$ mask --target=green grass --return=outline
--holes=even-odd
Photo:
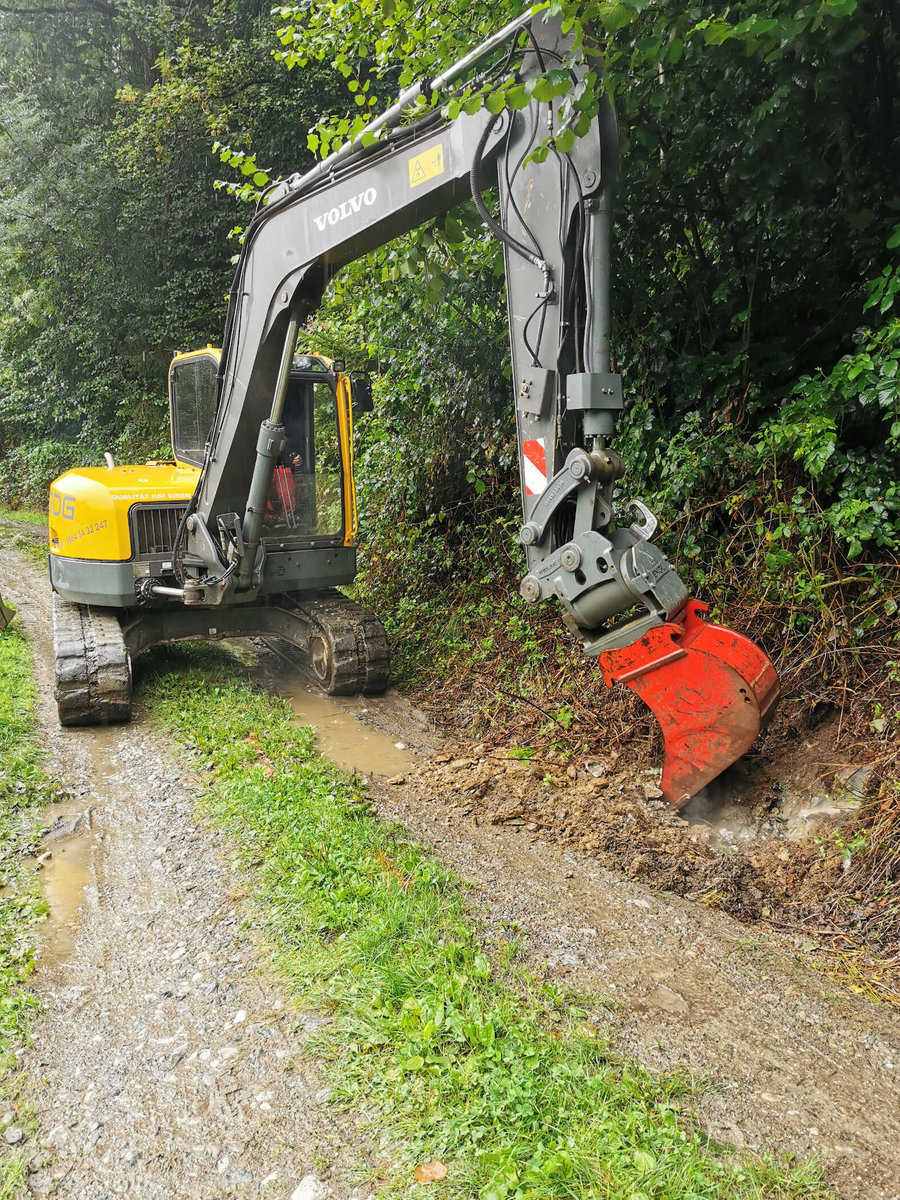
[[[0,505],[0,523],[4,520],[36,526],[47,526],[47,511],[34,511],[23,509],[12,510]]]
[[[9,543],[36,564],[45,564],[47,557],[47,513],[24,510],[12,510],[0,506],[0,534],[4,534],[4,540],[8,537]],[[44,535],[42,539],[36,541],[33,533],[22,530],[23,525],[43,530]],[[4,552],[0,542],[0,555]]]
[[[142,690],[154,713],[209,769],[201,806],[231,836],[247,871],[258,918],[286,981],[302,1004],[326,1009],[334,1016],[312,1044],[328,1066],[336,1101],[371,1124],[376,1135],[387,1133],[394,1166],[381,1165],[381,1196],[420,1195],[410,1173],[416,1163],[439,1158],[451,1168],[446,1182],[433,1186],[433,1196],[507,1200],[602,1198],[628,1200],[740,1200],[826,1196],[817,1167],[737,1155],[709,1143],[691,1119],[691,1083],[682,1075],[653,1076],[616,1055],[605,1038],[602,1007],[541,981],[517,964],[514,946],[483,942],[465,904],[465,885],[397,826],[377,821],[357,781],[316,754],[313,731],[295,724],[286,703],[252,690],[233,656],[204,647],[187,647],[148,654]]]
[[[39,893],[35,872],[23,864],[23,857],[36,845],[39,809],[51,799],[49,782],[43,770],[40,751],[34,733],[34,694],[30,649],[15,623],[0,633],[0,790],[0,989],[0,1092],[5,1108],[15,1111],[20,1126],[22,1111],[10,1071],[15,1060],[13,1050],[28,1040],[32,1019],[40,1005],[28,988],[27,980],[34,967],[34,923],[47,913],[47,905]],[[25,1151],[4,1146],[0,1161],[0,1200],[20,1195],[27,1175]]]
[[[28,1176],[26,1155],[20,1149],[7,1150],[0,1160],[0,1200],[15,1200],[22,1195]]]
[[[0,937],[0,1067],[8,1067],[12,1049],[28,1037],[30,1019],[38,1004],[24,983],[34,966],[33,923],[47,912],[46,902],[40,897],[34,871],[23,865],[22,857],[35,847],[40,807],[51,800],[50,785],[42,767],[41,752],[34,734],[34,690],[31,676],[32,666],[29,648],[17,625],[13,624],[0,634],[0,765]]]

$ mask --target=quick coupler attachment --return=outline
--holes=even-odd
[[[598,657],[606,684],[622,683],[636,693],[655,714],[664,735],[665,758],[660,786],[665,800],[679,809],[751,747],[781,693],[775,668],[763,650],[743,635],[704,620],[707,605],[690,599],[679,617],[651,628],[630,645],[600,653]]]

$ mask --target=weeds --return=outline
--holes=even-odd
[[[21,1195],[27,1179],[27,1160],[25,1155],[22,1151],[12,1150],[0,1157],[0,1200],[14,1200]]]
[[[9,538],[9,543],[36,564],[45,564],[47,553],[46,529],[47,521],[45,513],[23,509],[13,511],[0,506],[0,531]],[[43,537],[38,534],[38,529],[43,529]]]
[[[33,923],[47,912],[46,902],[40,897],[34,873],[23,866],[22,859],[33,847],[37,836],[37,809],[51,799],[49,783],[42,766],[42,756],[34,734],[34,696],[29,648],[18,628],[13,623],[0,634],[0,673],[5,685],[0,691],[0,904],[0,1064],[9,1066],[12,1046],[26,1038],[37,1001],[24,984],[34,965]]]
[[[0,505],[0,522],[11,522],[15,524],[25,524],[37,527],[45,527],[47,523],[47,517],[44,511],[33,511],[29,509],[10,509]]]
[[[391,1136],[401,1167],[382,1194],[411,1195],[413,1165],[441,1158],[451,1169],[436,1195],[502,1200],[550,1200],[554,1197],[665,1198],[822,1197],[819,1170],[711,1150],[690,1119],[691,1086],[682,1075],[652,1076],[614,1055],[604,1037],[600,1009],[528,974],[503,949],[484,945],[467,915],[460,880],[407,837],[404,829],[372,818],[358,782],[317,755],[311,730],[295,725],[285,704],[234,680],[235,659],[199,647],[166,652],[166,671],[146,686],[151,707],[170,728],[214,767],[204,807],[238,842],[253,883],[255,902],[281,969],[302,1003],[328,1008],[335,1018],[319,1033],[316,1047],[329,1062],[336,1100]]]

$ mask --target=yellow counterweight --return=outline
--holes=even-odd
[[[66,473],[51,483],[49,497],[49,549],[52,556],[100,562],[126,562],[133,556],[128,512],[135,505],[169,505],[189,502],[200,474],[198,468],[173,462],[149,462],[138,466],[79,468]]]

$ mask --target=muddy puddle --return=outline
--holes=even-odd
[[[46,967],[57,965],[71,954],[87,887],[98,882],[95,859],[98,844],[90,832],[72,837],[64,844],[54,844],[51,859],[42,863],[41,890],[51,910],[42,932],[42,945],[39,965]]]
[[[40,968],[57,966],[71,955],[78,929],[82,922],[87,889],[99,890],[102,883],[102,831],[98,815],[116,770],[112,757],[114,732],[108,729],[80,730],[88,760],[84,785],[73,795],[52,807],[46,814],[45,830],[37,862],[40,868],[40,887],[50,911],[41,931]]]
[[[395,776],[412,770],[415,763],[404,742],[392,740],[389,735],[373,729],[343,710],[330,698],[302,682],[292,685],[281,678],[278,691],[289,703],[298,721],[316,730],[318,748],[323,755],[347,770],[355,771],[365,776]]]

